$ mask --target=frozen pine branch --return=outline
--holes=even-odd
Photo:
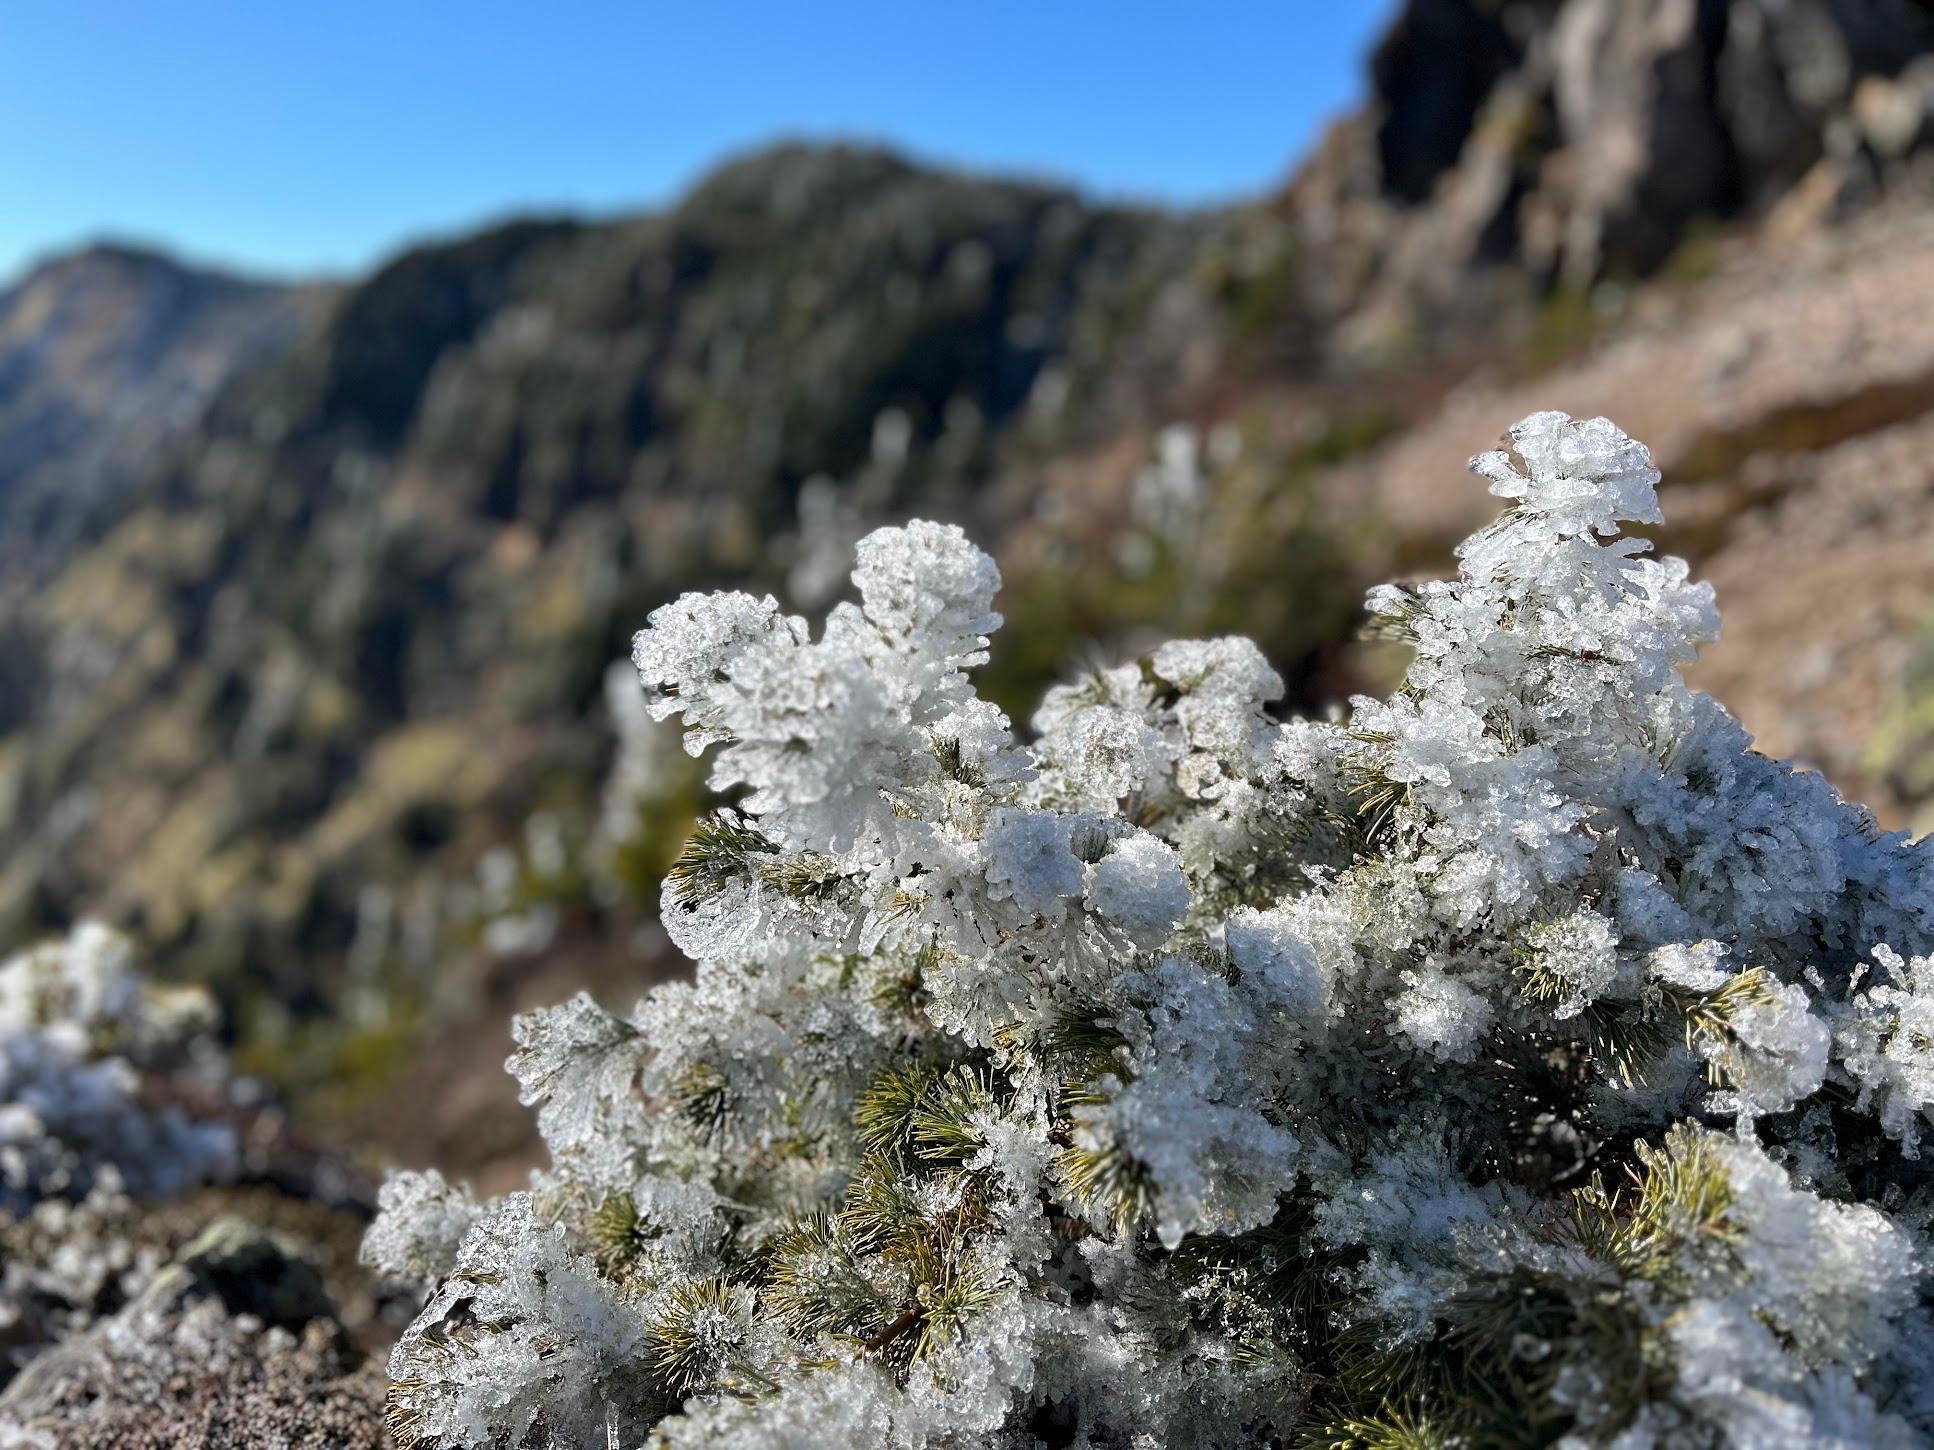
[[[1819,779],[1753,753],[1741,727],[1679,674],[1719,625],[1710,591],[1623,528],[1660,519],[1650,456],[1609,422],[1543,413],[1472,464],[1509,508],[1461,549],[1457,579],[1370,596],[1375,626],[1415,650],[1402,687],[1330,724],[1276,718],[1283,683],[1245,640],[1182,641],[1050,691],[1024,740],[971,684],[997,627],[995,566],[956,530],[917,522],[861,541],[855,589],[816,632],[769,597],[691,594],[656,612],[634,648],[654,715],[679,718],[734,807],[701,825],[665,881],[663,921],[696,970],[619,1015],[584,998],[521,1021],[513,1066],[554,1159],[527,1192],[484,1204],[430,1176],[397,1179],[369,1245],[373,1260],[431,1282],[431,1299],[392,1356],[394,1429],[411,1446],[1168,1445],[1910,1445],[1934,1427],[1925,1264],[1934,1182],[1919,1149],[1934,1096],[1934,851],[1878,830]]]

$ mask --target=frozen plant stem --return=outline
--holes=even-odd
[[[1650,456],[1609,422],[1541,413],[1473,464],[1509,511],[1461,547],[1458,579],[1371,594],[1374,626],[1415,650],[1402,688],[1332,724],[1274,719],[1282,682],[1245,640],[1184,641],[1048,692],[1026,745],[970,682],[998,625],[995,566],[956,530],[919,522],[860,542],[854,586],[817,635],[768,596],[688,595],[656,612],[634,651],[655,715],[678,717],[736,807],[700,828],[666,882],[663,919],[697,971],[618,1016],[583,998],[519,1021],[515,1072],[554,1159],[527,1191],[482,1205],[430,1174],[394,1178],[368,1256],[433,1287],[392,1359],[394,1427],[406,1445],[1163,1445],[1912,1445],[1934,1420],[1933,1332],[1922,1279],[1934,1196],[1918,1145],[1934,1093],[1934,859],[1807,775],[1753,753],[1740,726],[1679,674],[1718,624],[1710,591],[1621,527],[1659,521]]]

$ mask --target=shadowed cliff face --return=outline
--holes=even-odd
[[[392,1004],[438,1021],[477,937],[456,903],[481,856],[542,814],[582,837],[611,751],[598,681],[650,609],[690,587],[808,588],[863,527],[913,514],[962,520],[999,550],[1009,583],[993,693],[1019,703],[1102,633],[1112,654],[1165,634],[1255,633],[1310,701],[1342,693],[1378,667],[1347,644],[1361,586],[1395,571],[1436,569],[1482,493],[1457,481],[1464,456],[1531,405],[1613,412],[1725,495],[1687,549],[1751,579],[1766,509],[1808,495],[1751,481],[1797,454],[1842,477],[1841,446],[1926,411],[1900,346],[1867,351],[1843,396],[1819,397],[1806,361],[1770,382],[1727,351],[1727,320],[1781,289],[1828,313],[1834,277],[1918,257],[1924,239],[1896,214],[1926,194],[1927,22],[1908,4],[1413,0],[1376,56],[1367,106],[1339,124],[1281,195],[1209,215],[1169,215],[1100,205],[1063,189],[945,174],[876,152],[789,146],[727,165],[666,213],[602,222],[536,218],[412,251],[339,290],[259,288],[119,251],[67,258],[0,297],[0,853],[0,943],[87,910],[132,924],[172,969],[218,982],[244,1037],[289,1048],[309,1020],[356,1023],[357,1061],[384,1072]],[[561,936],[569,981],[629,969],[628,936],[651,902],[594,900],[576,883]],[[1666,318],[1696,316],[1713,364],[1653,407],[1642,387],[1686,358]],[[513,963],[489,977],[490,1029],[530,975]],[[1775,359],[1812,312],[1742,344]],[[1887,660],[1856,653],[1872,695],[1885,695]],[[1776,618],[1728,596],[1728,621]]]

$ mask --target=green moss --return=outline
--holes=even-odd
[[[1583,351],[1597,335],[1603,323],[1588,289],[1568,286],[1553,290],[1540,305],[1525,343],[1522,363],[1527,372],[1536,372],[1553,368]]]
[[[1314,469],[1335,465],[1366,452],[1397,434],[1405,426],[1402,417],[1385,404],[1373,402],[1328,415],[1293,461],[1299,469]]]
[[[1723,232],[1716,219],[1706,218],[1697,220],[1688,225],[1679,243],[1661,267],[1661,275],[1670,282],[1685,286],[1692,286],[1709,279],[1717,273],[1724,260]]]
[[[1296,248],[1286,240],[1276,245],[1261,266],[1233,274],[1224,281],[1220,299],[1229,316],[1231,325],[1239,340],[1269,335],[1294,318],[1300,263]]]
[[[253,1013],[234,1052],[239,1070],[270,1083],[308,1121],[327,1124],[382,1099],[417,1055],[425,1022],[423,1006],[414,994],[397,985],[388,992],[382,1018],[364,1023],[348,1023],[328,1017],[291,1021],[280,1014]]]
[[[1152,564],[1144,570],[1128,571],[1115,551],[1067,546],[1056,551],[1052,561],[1009,576],[999,602],[1005,618],[1000,648],[976,676],[977,690],[1018,721],[1025,722],[1047,686],[1066,677],[1085,649],[1103,640],[1158,627],[1175,615],[1185,576],[1173,551],[1157,543]]]
[[[1892,698],[1864,751],[1866,768],[1884,780],[1890,788],[1916,815],[1915,824],[1922,829],[1934,824],[1934,619],[1922,628],[1922,638]]]

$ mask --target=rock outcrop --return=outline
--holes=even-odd
[[[1500,268],[1534,289],[1587,287],[1606,277],[1642,277],[1666,263],[1694,229],[1785,211],[1817,216],[1860,204],[1920,165],[1934,119],[1934,15],[1907,0],[1412,0],[1374,57],[1372,104],[1341,125],[1295,185],[1291,209],[1305,219],[1314,277],[1331,309],[1354,315],[1342,334],[1346,355],[1380,361],[1396,336],[1409,343],[1495,304],[1497,276],[1474,288],[1474,276]]]
[[[124,1308],[38,1356],[0,1392],[0,1428],[13,1446],[149,1450],[238,1445],[284,1450],[321,1445],[350,1450],[383,1445],[383,1376],[345,1336],[314,1267],[287,1240],[235,1218],[215,1221]]]

